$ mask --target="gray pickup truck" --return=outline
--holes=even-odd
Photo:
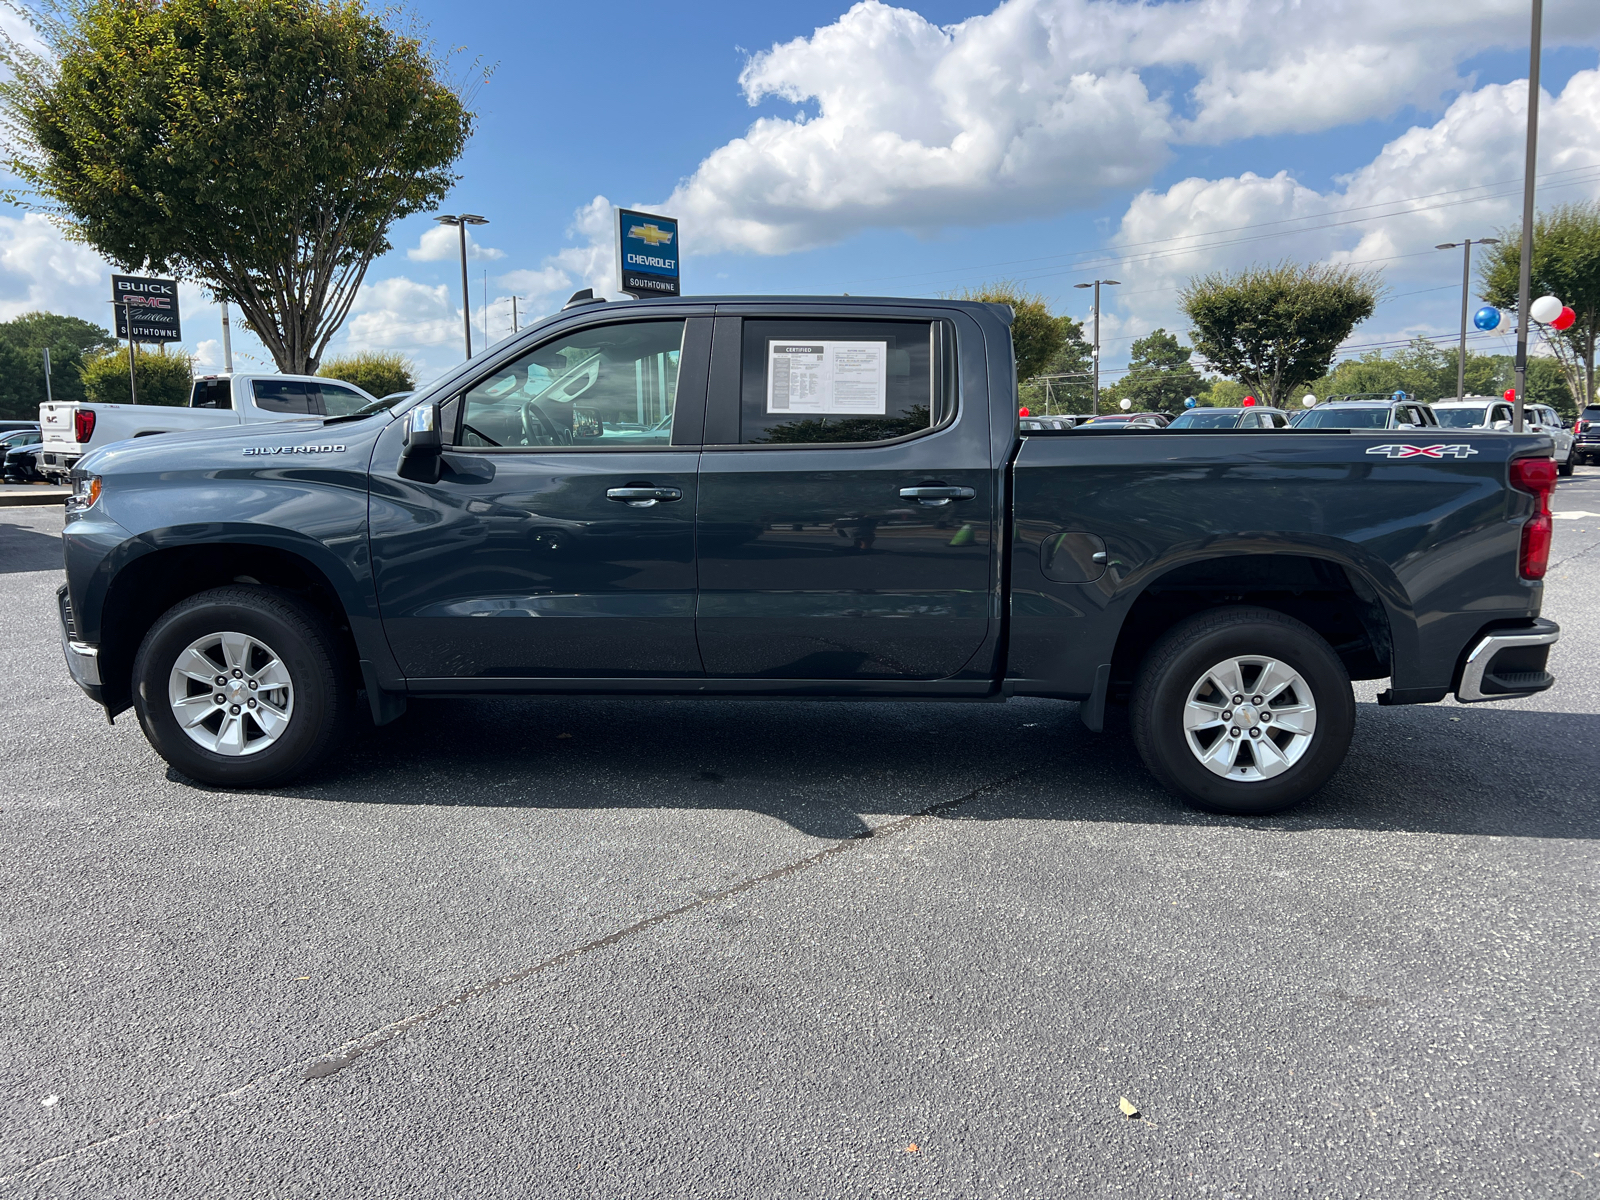
[[[1546,655],[1559,630],[1539,615],[1555,474],[1548,437],[1454,430],[1082,428],[1020,432],[1009,309],[980,303],[864,298],[702,298],[611,303],[575,299],[565,310],[485,352],[391,411],[177,434],[93,450],[75,468],[59,609],[70,672],[111,717],[132,706],[151,744],[181,773],[216,785],[272,786],[314,766],[361,711],[380,724],[398,717],[410,696],[595,695],[992,701],[1031,695],[1077,701],[1086,726],[1100,730],[1108,705],[1127,704],[1136,747],[1157,780],[1200,806],[1241,815],[1277,811],[1311,794],[1340,767],[1355,724],[1351,680],[1389,680],[1382,704],[1500,700],[1549,688]]]

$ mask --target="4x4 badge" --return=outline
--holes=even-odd
[[[1368,448],[1365,453],[1371,455],[1382,455],[1391,459],[1404,459],[1418,457],[1437,459],[1448,457],[1462,459],[1478,453],[1477,449],[1465,444],[1440,444],[1428,446],[1420,446],[1401,444],[1385,444]]]

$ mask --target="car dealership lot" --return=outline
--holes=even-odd
[[[1102,1191],[1199,1196],[1590,1194],[1600,1173],[1595,928],[1600,728],[1594,599],[1600,592],[1600,470],[1581,468],[1556,494],[1557,530],[1545,611],[1563,625],[1554,690],[1521,704],[1378,709],[1366,684],[1351,759],[1324,793],[1284,818],[1247,821],[1195,814],[1151,783],[1125,734],[1088,735],[1071,704],[946,705],[570,699],[415,703],[401,722],[357,737],[328,771],[277,793],[216,793],[170,776],[127,714],[112,728],[66,677],[55,629],[59,510],[0,510],[0,602],[10,617],[0,699],[0,859],[8,900],[0,926],[8,986],[0,1024],[0,1190],[39,1196],[718,1195],[1048,1196]]]

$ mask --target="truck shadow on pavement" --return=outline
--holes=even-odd
[[[44,534],[23,526],[0,523],[0,574],[8,574],[45,571],[61,571],[63,566],[63,552],[62,539],[58,536]]]
[[[287,791],[323,802],[549,809],[740,809],[761,813],[819,839],[859,837],[880,821],[970,796],[939,815],[950,820],[1040,820],[1219,826],[1276,831],[1328,829],[1559,838],[1600,838],[1600,805],[1595,802],[1600,716],[1435,706],[1388,709],[1359,704],[1356,737],[1345,766],[1322,792],[1280,817],[1243,819],[1200,813],[1162,790],[1146,772],[1118,721],[1102,736],[1084,730],[1071,703],[1035,700],[989,705],[562,698],[412,702],[410,712],[388,727],[358,731],[323,770]]]

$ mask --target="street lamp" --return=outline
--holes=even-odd
[[[467,261],[466,227],[470,225],[481,225],[489,223],[487,218],[472,214],[461,214],[457,215],[441,215],[434,218],[439,223],[446,226],[454,226],[458,228],[460,237],[460,260],[463,295],[463,314],[465,347],[467,360],[472,357],[472,345],[470,325],[470,302]]]
[[[1464,375],[1467,350],[1466,346],[1469,301],[1471,248],[1473,244],[1486,245],[1499,244],[1499,238],[1480,238],[1478,239],[1466,239],[1461,242],[1438,244],[1435,248],[1443,250],[1455,249],[1459,246],[1464,249],[1462,295],[1458,368],[1458,376],[1457,401],[1464,399]]]
[[[1102,285],[1109,286],[1119,285],[1120,281],[1112,279],[1097,279],[1090,283],[1078,283],[1073,286],[1080,289],[1094,288],[1092,357],[1093,363],[1093,414],[1097,417],[1099,400],[1100,346],[1099,330],[1100,322],[1100,289]]]

